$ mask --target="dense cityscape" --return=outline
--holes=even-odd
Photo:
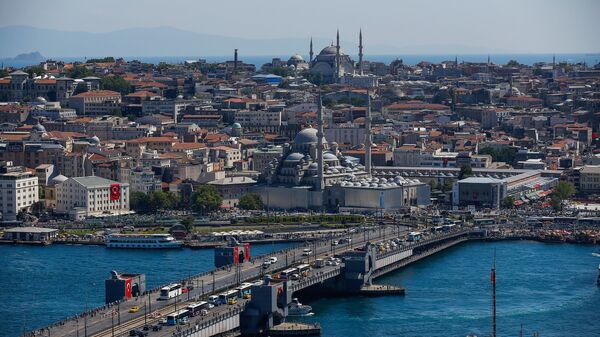
[[[230,55],[217,63],[198,56],[179,62],[153,62],[110,54],[79,58],[43,57],[41,52],[27,52],[2,65],[0,75],[0,268],[7,271],[1,281],[0,336],[351,336],[505,336],[585,336],[600,330],[597,303],[600,296],[600,62],[590,53],[573,60],[560,53],[531,62],[515,57],[500,63],[492,52],[475,62],[459,54],[444,61],[405,62],[401,53],[386,62],[370,60],[368,26],[355,32],[331,31],[331,44],[319,44],[308,35],[305,50],[290,50],[288,57],[274,57],[263,65],[247,61],[244,50],[232,44]],[[9,287],[35,279],[40,285],[13,299]],[[554,306],[566,311],[549,317]],[[10,309],[7,301],[23,303]],[[550,282],[544,291],[534,287]]]

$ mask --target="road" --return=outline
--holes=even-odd
[[[277,257],[278,261],[266,270],[262,268],[262,260],[247,262],[226,270],[222,269],[194,278],[186,283],[194,288],[176,299],[165,301],[158,301],[159,292],[151,292],[145,296],[124,302],[119,305],[96,312],[87,319],[81,317],[77,320],[70,320],[63,324],[44,331],[40,336],[67,336],[71,337],[90,336],[99,337],[114,336],[119,336],[128,333],[131,329],[141,327],[145,324],[153,324],[157,322],[159,316],[164,317],[177,309],[183,308],[192,302],[203,299],[212,294],[221,292],[228,288],[235,288],[239,283],[259,279],[267,273],[271,273],[282,270],[291,265],[302,262],[311,262],[315,259],[337,254],[361,246],[368,241],[374,242],[403,234],[407,231],[405,226],[382,226],[375,228],[358,230],[353,233],[347,232],[343,237],[352,239],[351,245],[346,244],[335,246],[331,245],[332,240],[342,238],[338,236],[329,239],[310,242],[300,247],[268,255]],[[213,309],[208,317],[219,314],[223,310],[228,310],[226,305],[224,309],[219,307]],[[166,327],[162,332],[149,332],[159,337],[172,330]],[[303,248],[310,248],[314,252],[309,256],[302,256]],[[136,305],[141,309],[135,313],[130,313],[128,309]],[[207,317],[200,317],[191,321],[192,326],[198,320],[207,319]]]

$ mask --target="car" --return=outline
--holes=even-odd
[[[188,323],[189,322],[189,318],[188,317],[184,317],[180,319],[179,322],[180,325],[184,325]]]
[[[268,269],[270,267],[271,263],[271,262],[267,260],[268,261],[264,261],[262,265],[263,270],[264,269]]]
[[[144,331],[148,331],[152,328],[151,327],[150,325],[143,325],[145,326],[141,329]]]
[[[141,309],[137,306],[134,306],[129,309],[129,313],[135,313],[139,311]]]
[[[212,295],[208,297],[208,303],[212,304],[214,306],[218,306],[219,304],[219,297],[216,295]]]
[[[138,329],[134,329],[136,330],[130,330],[129,335],[129,336],[140,337],[144,337],[148,335],[148,333],[140,330]]]
[[[152,331],[158,331],[162,330],[162,325],[158,324],[152,326]]]
[[[305,256],[310,256],[312,254],[312,250],[307,248],[305,250],[304,248],[302,255]]]
[[[331,243],[332,246],[337,246],[339,244],[338,240],[333,240]]]
[[[237,304],[237,300],[236,298],[233,298],[229,299],[228,303],[229,305],[233,305]]]
[[[243,299],[251,299],[251,294],[248,293],[243,295]]]
[[[208,309],[211,309],[215,307],[215,305],[211,303],[208,303],[207,307],[208,305]]]
[[[163,318],[159,319],[158,323],[161,325],[165,325],[167,324],[167,320],[166,318]]]
[[[270,259],[269,260],[271,264],[277,263],[278,259],[277,257],[273,256],[272,256],[268,258]]]
[[[300,275],[296,273],[295,273],[291,275],[290,274],[290,279],[292,280],[296,280],[300,279]]]
[[[200,315],[203,316],[208,315],[208,311],[207,309],[203,309],[200,311]]]

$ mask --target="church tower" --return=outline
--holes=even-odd
[[[323,139],[324,135],[323,126],[323,118],[322,99],[321,92],[319,92],[318,101],[318,109],[317,113],[318,125],[316,136],[317,136],[317,145],[318,167],[318,177],[317,190],[323,190],[325,186],[324,179],[324,163],[323,152],[324,148]]]
[[[336,49],[335,68],[335,75],[334,79],[336,83],[340,83],[340,46],[339,33],[339,29],[337,30],[336,43]]]
[[[360,75],[363,75],[363,53],[362,34],[362,29],[360,29],[359,34],[359,64],[358,66]]]

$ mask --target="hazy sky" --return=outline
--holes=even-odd
[[[600,52],[600,0],[379,0],[369,1],[347,0],[223,0],[219,1],[187,0],[0,0],[0,25],[22,25],[71,31],[104,32],[128,28],[168,26],[200,33],[247,38],[306,38],[310,36],[334,38],[336,28],[340,29],[343,40],[355,40],[361,26],[366,44],[379,44],[397,47],[427,45],[439,45],[476,47],[484,51],[541,53]]]

